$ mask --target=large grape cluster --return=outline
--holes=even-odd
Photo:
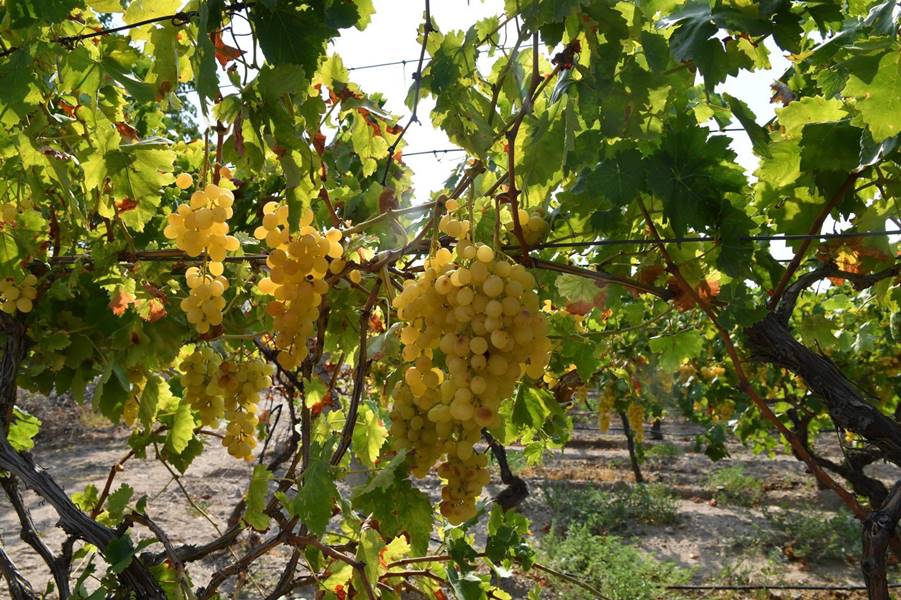
[[[213,327],[221,324],[226,303],[222,295],[229,285],[223,276],[225,259],[228,252],[238,251],[240,243],[236,237],[229,235],[228,219],[232,216],[234,197],[231,191],[209,183],[204,190],[197,190],[191,196],[190,203],[179,205],[176,211],[168,215],[168,223],[164,231],[166,237],[175,241],[176,246],[190,256],[196,257],[206,253],[206,259],[201,266],[188,269],[186,279],[189,289],[189,296],[181,301],[181,307],[189,321],[199,333],[205,334]],[[186,179],[176,179],[177,186],[183,190],[191,184],[189,175]]]
[[[29,273],[18,284],[15,279],[10,276],[0,280],[0,310],[8,314],[12,314],[18,311],[24,313],[32,312],[33,306],[33,302],[37,295],[37,277]]]
[[[426,260],[420,278],[408,280],[393,302],[400,320],[405,323],[400,334],[406,364],[403,380],[395,389],[391,433],[396,447],[411,449],[414,459],[412,472],[421,478],[442,455],[447,457],[437,472],[447,480],[442,492],[441,512],[456,524],[475,516],[475,499],[489,479],[486,456],[475,453],[473,448],[480,438],[482,429],[500,426],[499,409],[502,401],[511,396],[523,372],[535,379],[542,377],[549,358],[550,346],[532,275],[523,267],[496,256],[492,247],[468,241],[469,222],[445,215],[438,227],[452,237],[460,237],[454,253],[442,247]]]
[[[273,317],[273,342],[278,351],[278,361],[283,368],[295,369],[308,354],[307,341],[313,333],[322,297],[330,287],[325,279],[330,269],[329,260],[337,261],[343,256],[343,248],[340,242],[342,235],[338,229],[331,229],[323,235],[313,225],[313,213],[309,210],[303,211],[300,221],[300,230],[295,234],[290,233],[288,227],[288,207],[271,201],[264,206],[263,225],[257,228],[254,234],[257,239],[265,240],[270,249],[267,261],[270,275],[259,282],[260,291],[274,297],[265,310]]]

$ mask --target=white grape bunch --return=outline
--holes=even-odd
[[[228,219],[232,216],[234,197],[231,191],[209,183],[204,190],[197,190],[191,196],[190,203],[179,205],[176,211],[168,215],[168,223],[163,233],[166,237],[175,241],[175,245],[189,256],[197,257],[205,253],[205,259],[201,266],[188,269],[186,279],[189,289],[189,296],[181,301],[181,307],[190,323],[194,326],[198,333],[207,334],[213,326],[221,325],[226,304],[222,294],[229,286],[224,276],[224,261],[228,253],[240,249],[240,241],[229,233]],[[183,173],[176,178],[176,186],[184,190],[193,183],[190,175]]]
[[[414,475],[422,477],[441,456],[447,456],[438,473],[447,480],[442,492],[441,512],[454,524],[475,516],[475,500],[488,480],[487,457],[473,451],[483,429],[500,426],[500,404],[512,395],[523,373],[538,380],[545,372],[551,347],[532,275],[522,266],[497,256],[492,247],[468,241],[469,222],[445,215],[438,226],[445,234],[460,238],[454,252],[442,247],[426,259],[421,276],[407,281],[393,302],[399,319],[405,323],[400,334],[406,365],[402,382],[395,388],[391,431],[395,446],[412,450]],[[448,201],[449,210],[456,209],[456,202]]]
[[[301,215],[299,231],[292,234],[288,228],[288,206],[269,201],[264,207],[263,224],[253,233],[257,239],[264,240],[271,250],[267,260],[270,275],[259,282],[260,291],[275,298],[267,305],[266,311],[273,319],[273,343],[278,351],[277,360],[284,369],[295,369],[308,354],[307,341],[313,334],[320,304],[329,287],[326,277],[330,271],[330,261],[339,262],[343,254],[340,231],[332,228],[323,235],[313,225],[314,214],[307,208]]]

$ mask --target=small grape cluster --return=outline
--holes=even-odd
[[[6,277],[0,281],[0,310],[8,314],[13,314],[17,311],[24,313],[32,312],[33,306],[33,302],[37,295],[37,291],[36,286],[38,281],[36,276],[29,273],[18,284],[13,277]]]
[[[241,244],[236,237],[229,235],[228,219],[232,216],[234,197],[231,191],[209,183],[204,190],[197,190],[191,196],[190,203],[179,205],[176,211],[170,214],[164,234],[167,238],[175,240],[176,246],[190,256],[195,257],[205,253],[207,258],[201,267],[193,267],[188,270],[186,278],[190,295],[181,302],[181,307],[190,322],[200,334],[210,332],[211,327],[221,324],[223,319],[222,312],[226,304],[221,294],[228,288],[227,280],[223,277],[224,269],[223,262],[229,252],[237,251]],[[176,180],[177,187],[184,190],[193,183],[189,174],[181,173]]]
[[[184,398],[199,415],[201,424],[205,426],[216,426],[224,414],[225,406],[224,397],[221,389],[218,384],[221,356],[208,346],[199,346],[182,360],[178,367],[181,372],[180,380],[184,391]]]
[[[226,303],[223,293],[228,289],[228,280],[222,275],[213,275],[196,266],[189,268],[186,272],[186,279],[189,289],[189,295],[180,302],[180,307],[185,313],[188,322],[194,325],[195,329],[202,334],[207,333],[212,326],[220,325],[223,320]]]
[[[257,443],[256,432],[258,421],[258,404],[261,392],[271,385],[271,366],[259,357],[242,360],[223,360],[211,347],[198,347],[182,361],[179,367],[181,371],[181,381],[186,399],[194,410],[199,414],[202,426],[216,427],[224,416],[227,422],[223,444],[233,457],[248,460]]]
[[[615,384],[608,382],[602,389],[598,399],[598,425],[601,432],[606,433],[609,429],[611,420],[611,416],[614,410],[614,406],[616,397],[616,393]]]
[[[520,226],[525,240],[530,245],[534,245],[540,243],[546,236],[550,228],[543,212],[538,210],[527,211],[519,207],[518,212]],[[514,224],[511,216],[509,221],[504,224],[506,230],[512,235],[514,228]]]
[[[131,393],[128,399],[124,402],[122,417],[123,422],[130,427],[134,426],[139,415],[140,407],[140,399],[147,381],[146,376],[146,371],[142,368],[133,368],[128,371],[127,375],[131,385]]]
[[[340,242],[342,235],[338,229],[331,229],[323,235],[313,227],[314,214],[308,209],[301,214],[299,233],[291,234],[288,229],[288,207],[270,201],[264,207],[263,224],[253,233],[257,239],[265,240],[270,249],[267,261],[270,275],[259,282],[260,291],[275,298],[267,306],[266,311],[273,319],[274,336],[273,341],[278,353],[279,364],[286,369],[295,369],[308,354],[307,341],[313,333],[322,297],[329,289],[326,277],[330,270],[330,261],[339,261],[344,253]]]
[[[488,480],[487,457],[473,451],[483,429],[500,426],[499,408],[503,400],[511,396],[523,372],[536,379],[543,375],[551,348],[532,275],[523,267],[496,256],[491,247],[468,240],[469,222],[445,215],[438,224],[441,231],[452,237],[461,236],[454,252],[442,247],[425,261],[423,273],[415,280],[408,280],[393,302],[399,319],[407,324],[401,329],[402,357],[408,364],[402,382],[395,388],[391,435],[397,448],[411,448],[414,459],[412,473],[421,478],[442,455],[448,456],[438,471],[447,481],[442,491],[441,512],[453,523],[463,522],[476,514],[475,500]],[[456,201],[447,201],[448,211],[457,209]]]
[[[644,409],[641,404],[633,402],[629,404],[626,413],[627,420],[636,442],[641,443],[644,438]]]
[[[226,360],[220,366],[218,384],[224,393],[225,418],[228,422],[226,434],[223,439],[223,444],[234,458],[248,459],[257,443],[255,431],[258,424],[258,404],[261,392],[271,386],[271,367],[265,360],[252,359],[240,362]]]

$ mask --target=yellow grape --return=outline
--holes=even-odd
[[[37,295],[37,277],[29,273],[18,283],[11,276],[0,280],[0,310],[8,314],[13,314],[17,311],[24,313],[32,312],[33,307],[33,302]]]

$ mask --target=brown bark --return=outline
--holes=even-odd
[[[878,511],[873,512],[863,523],[863,558],[861,565],[870,600],[890,600],[889,592],[886,577],[886,554],[887,548],[894,535],[901,513],[901,482],[897,482]]]

